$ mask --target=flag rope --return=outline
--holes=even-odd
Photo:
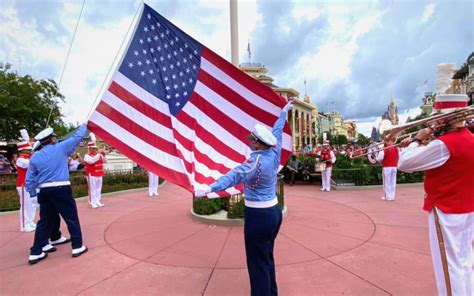
[[[64,76],[64,75],[69,59],[70,54],[75,38],[80,21],[84,8],[85,4],[85,0],[83,0],[80,12],[74,31],[68,50],[66,57],[58,83],[58,88],[59,90]],[[48,127],[54,107],[54,105],[52,105],[47,121],[46,125],[46,129]]]
[[[134,16],[124,37],[118,50],[117,51],[113,61],[108,70],[107,74],[104,79],[91,107],[86,117],[85,121],[86,123],[89,119],[97,104],[97,102],[100,96],[104,91],[104,87],[106,83],[106,81],[113,81],[110,79],[108,79],[115,63],[117,68],[120,66],[121,62],[120,62],[116,64],[116,62],[121,51],[129,34],[134,23],[135,23],[136,26],[138,23],[138,17],[144,6],[144,2],[143,0],[139,0],[140,2],[138,6]],[[130,37],[129,43],[131,42],[131,37],[133,34]],[[128,47],[129,44],[127,46]]]

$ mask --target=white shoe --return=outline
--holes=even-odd
[[[326,188],[325,191],[330,192],[330,189],[328,188]]]
[[[44,259],[48,256],[47,253],[42,252],[40,255],[30,255],[28,259],[29,264],[31,265],[35,264]]]
[[[83,245],[82,247],[78,248],[72,250],[72,257],[78,257],[82,255],[84,253],[88,251],[88,248],[87,247]]]
[[[319,190],[324,191],[325,191],[325,188],[322,188]]]
[[[36,230],[36,227],[34,227],[30,225],[26,225],[25,227],[20,229],[20,231],[27,232],[31,232]]]
[[[30,226],[35,229],[36,229],[36,226],[38,226],[34,223],[29,223],[31,224],[27,224]]]
[[[99,208],[99,205],[95,203],[94,203],[90,206],[94,209]]]
[[[49,244],[54,245],[52,246],[63,244],[70,242],[70,239],[66,238],[62,236],[60,236],[62,237],[58,239],[53,241],[49,240]]]
[[[386,200],[386,198],[387,197],[383,196],[379,199],[384,200]]]
[[[45,245],[42,249],[43,252],[48,253],[54,252],[58,249],[57,248],[50,244],[46,244],[48,245]]]
[[[96,203],[99,207],[103,207],[105,205],[103,203],[99,202]]]
[[[161,194],[157,193],[154,193],[154,196],[159,196]]]

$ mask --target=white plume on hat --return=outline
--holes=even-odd
[[[21,141],[17,143],[17,147],[18,151],[29,150],[33,149],[32,148],[29,142],[30,139],[26,129],[21,129],[20,132],[20,136],[21,134],[22,141]]]
[[[30,140],[30,138],[26,129],[21,129],[20,132],[21,137],[24,141],[29,142]]]
[[[90,148],[98,148],[96,144],[96,138],[95,134],[91,132],[89,135],[90,136],[90,140],[87,145],[89,149]]]

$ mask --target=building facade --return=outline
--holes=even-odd
[[[460,69],[455,72],[452,78],[453,80],[452,86],[450,88],[450,93],[459,94],[465,94],[469,96],[470,100],[469,105],[473,105],[474,87],[474,51],[468,57],[465,63],[461,67]]]
[[[294,149],[299,149],[313,143],[314,139],[314,130],[312,126],[314,110],[318,110],[315,105],[311,104],[309,96],[305,95],[303,99],[299,98],[299,92],[292,88],[278,86],[273,83],[274,79],[267,75],[268,69],[263,65],[259,63],[245,63],[240,65],[241,70],[255,79],[271,88],[276,92],[287,100],[292,99],[293,101],[293,107],[288,116],[288,120],[292,131]]]

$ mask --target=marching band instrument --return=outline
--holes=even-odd
[[[349,157],[352,158],[356,158],[360,157],[367,156],[367,160],[371,163],[374,164],[377,162],[376,159],[378,153],[391,147],[395,147],[399,146],[404,139],[409,138],[410,138],[418,133],[420,131],[415,131],[410,133],[399,136],[395,141],[395,142],[399,142],[388,147],[384,147],[384,143],[382,142],[377,142],[370,145],[366,148],[361,149],[366,151],[366,152],[362,154],[361,154]]]
[[[452,123],[466,120],[470,120],[474,119],[474,105],[472,105],[464,108],[460,108],[450,112],[437,114],[426,118],[407,123],[403,125],[388,126],[388,125],[381,127],[380,133],[383,137],[394,138],[401,132],[409,128],[421,126],[425,125],[429,127],[433,130],[435,135],[438,135],[446,132],[449,127]]]
[[[315,171],[317,172],[321,172],[325,170],[326,168],[326,162],[318,162],[318,160],[315,164]]]

